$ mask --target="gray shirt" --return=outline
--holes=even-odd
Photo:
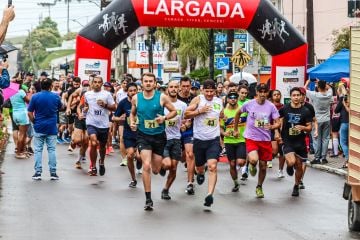
[[[325,93],[323,93],[306,90],[306,96],[309,98],[313,105],[315,110],[315,115],[318,122],[323,122],[330,121],[330,110],[331,104],[333,101],[333,93],[331,88]]]

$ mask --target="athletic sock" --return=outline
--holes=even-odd
[[[147,200],[151,199],[151,192],[145,192],[145,195]]]
[[[235,179],[234,181],[233,179],[234,185],[239,185],[238,179]]]
[[[338,138],[334,138],[333,141],[333,153],[334,155],[338,155],[339,151],[339,142]]]

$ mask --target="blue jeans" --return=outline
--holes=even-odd
[[[340,128],[340,144],[344,154],[345,155],[345,159],[348,160],[349,152],[348,144],[349,130],[349,123],[341,123]]]
[[[46,143],[48,152],[48,156],[49,160],[48,163],[50,171],[50,173],[56,173],[56,163],[57,165],[56,156],[56,143],[57,135],[49,135],[37,133],[34,134],[35,137],[34,140],[34,156],[35,164],[34,168],[36,173],[42,173],[42,158],[44,143]]]
[[[318,125],[318,137],[316,140],[316,144],[314,144],[315,155],[315,159],[320,159],[318,160],[325,159],[326,159],[327,154],[328,150],[328,146],[330,138],[330,121],[325,121],[327,122],[319,122]]]

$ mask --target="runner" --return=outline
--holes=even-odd
[[[310,111],[305,107],[301,103],[301,91],[299,87],[295,87],[290,90],[291,103],[286,105],[280,110],[280,114],[282,125],[282,137],[284,141],[284,145],[283,149],[287,165],[286,171],[290,177],[294,174],[294,167],[296,171],[295,176],[295,184],[293,188],[292,196],[296,197],[299,196],[299,186],[301,179],[303,176],[303,168],[302,164],[308,160],[307,151],[305,139],[306,135],[305,132],[309,133],[312,129],[311,125],[312,119]]]
[[[144,73],[142,77],[143,92],[138,94],[132,98],[132,106],[130,118],[130,126],[133,131],[137,130],[136,118],[136,114],[139,122],[138,127],[137,145],[143,165],[143,171],[142,175],[146,199],[144,210],[153,210],[153,202],[151,198],[151,169],[155,175],[161,170],[162,158],[166,141],[165,126],[164,122],[169,119],[171,119],[177,115],[176,110],[167,96],[156,91],[155,88],[156,84],[155,75],[151,73]],[[169,114],[164,117],[164,106],[169,110]]]
[[[233,137],[234,125],[234,118],[236,113],[241,107],[238,103],[239,94],[236,91],[234,92],[229,92],[226,98],[227,100],[227,104],[224,110],[223,118],[222,116],[221,121],[221,133],[224,137],[224,142],[228,159],[230,164],[230,174],[234,183],[234,187],[232,188],[232,192],[238,192],[240,187],[238,180],[237,165],[243,167],[246,162],[246,151],[245,140],[243,136],[245,129],[246,116],[243,116],[244,120],[239,127],[239,132],[240,134],[238,138]]]
[[[128,97],[120,101],[114,114],[113,120],[117,122],[121,121],[124,114],[126,114],[126,120],[124,124],[123,138],[126,151],[127,158],[129,159],[127,166],[132,180],[129,185],[130,188],[135,188],[137,184],[135,173],[134,164],[133,158],[134,160],[136,153],[136,141],[137,135],[136,131],[132,131],[129,125],[130,119],[129,120],[131,109],[131,101],[133,97],[137,94],[137,85],[134,83],[128,83],[127,87],[127,95]],[[137,163],[140,162],[142,160],[138,160]]]
[[[245,103],[237,113],[235,117],[235,125],[234,136],[239,136],[238,127],[241,113],[246,112],[248,113],[247,122],[244,136],[246,139],[246,147],[250,164],[249,165],[249,171],[252,176],[256,176],[257,170],[256,166],[259,161],[259,166],[258,183],[256,189],[256,194],[258,198],[263,198],[264,195],[262,186],[266,176],[267,162],[272,160],[271,131],[280,127],[279,114],[275,106],[270,101],[266,100],[270,88],[265,84],[261,83],[256,88],[257,98]]]
[[[185,113],[185,118],[190,119],[194,118],[194,145],[196,146],[194,149],[195,160],[197,176],[197,184],[202,185],[205,180],[205,165],[207,162],[209,173],[208,190],[208,194],[205,198],[204,206],[210,207],[213,203],[213,195],[217,179],[217,162],[221,151],[220,142],[220,131],[219,120],[220,114],[223,108],[223,104],[221,99],[216,97],[216,83],[212,80],[205,80],[203,86],[203,95],[200,95],[194,98],[191,102]]]
[[[91,165],[92,169],[90,175],[95,177],[97,174],[96,162],[97,158],[97,146],[100,145],[99,152],[100,156],[99,163],[99,173],[102,177],[105,173],[105,165],[104,165],[106,146],[109,129],[109,111],[114,111],[116,108],[115,102],[113,98],[110,93],[101,89],[103,84],[103,80],[101,76],[96,76],[92,83],[92,90],[85,93],[85,103],[84,112],[86,112],[86,124],[87,130],[90,140],[90,155]]]
[[[181,140],[183,152],[183,156],[185,159],[187,171],[187,181],[188,181],[185,192],[189,195],[195,194],[194,187],[195,162],[193,150],[193,119],[186,119],[183,124],[181,130]],[[180,90],[177,97],[179,100],[189,105],[192,100],[195,96],[190,93],[190,90],[192,86],[190,77],[185,76],[180,79]]]
[[[180,129],[183,123],[184,115],[187,105],[183,102],[177,99],[179,88],[179,83],[176,81],[170,81],[167,88],[167,92],[170,99],[173,105],[175,106],[177,113],[176,117],[166,121],[166,126],[165,130],[167,138],[167,142],[164,151],[164,158],[162,162],[163,165],[160,174],[165,176],[166,172],[164,171],[169,170],[169,172],[166,183],[163,189],[161,194],[161,198],[165,200],[170,200],[169,190],[176,177],[176,174],[178,162],[182,160],[181,137]],[[165,108],[165,115],[170,112]]]

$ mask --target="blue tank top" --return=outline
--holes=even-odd
[[[164,116],[164,107],[160,103],[160,99],[161,93],[156,90],[154,96],[150,99],[145,99],[142,92],[137,94],[137,115],[139,122],[138,129],[143,133],[150,135],[155,135],[163,133],[165,130],[165,124],[158,124],[154,119],[159,115]]]

